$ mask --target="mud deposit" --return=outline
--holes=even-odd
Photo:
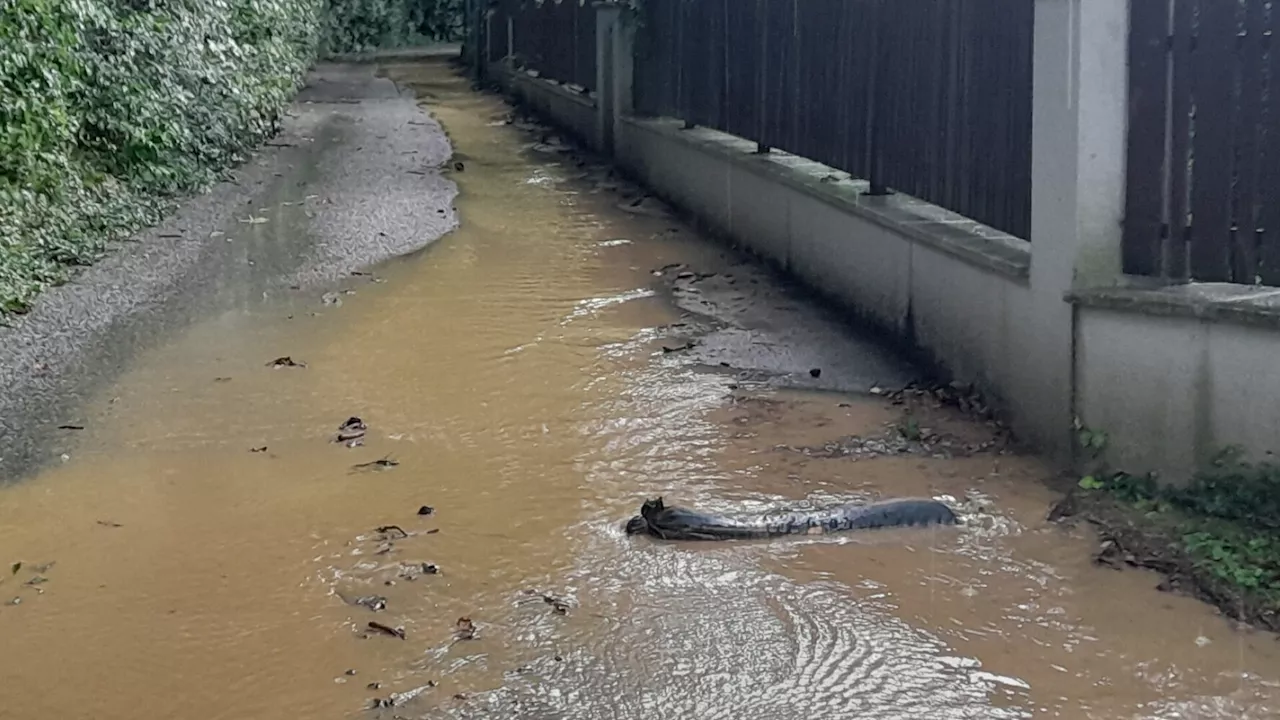
[[[607,170],[438,66],[387,67],[389,76],[414,88],[456,143],[462,228],[422,254],[375,267],[333,286],[223,311],[140,355],[119,381],[85,403],[78,439],[60,465],[0,491],[0,717],[76,720],[343,718],[726,718],[806,716],[840,718],[1264,718],[1280,713],[1280,662],[1272,636],[1238,632],[1201,603],[1156,591],[1157,577],[1094,567],[1095,536],[1043,520],[1052,499],[1036,459],[1012,454],[991,427],[920,399],[896,403],[883,392],[916,374],[745,259],[706,242]],[[960,527],[689,545],[623,536],[620,523],[656,494],[698,509],[736,512],[785,504],[910,495],[950,498],[967,521]]]

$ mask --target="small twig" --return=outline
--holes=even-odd
[[[397,467],[400,463],[385,456],[384,458],[368,462],[356,464],[352,466],[353,470],[362,470],[376,467],[385,469]]]
[[[375,621],[371,621],[366,625],[370,629],[404,640],[406,639],[406,632],[401,628],[393,628],[387,625]]]
[[[404,530],[397,525],[386,525],[377,527],[376,531],[384,534],[388,534],[392,531],[396,531],[400,533],[403,538],[408,538],[410,535]]]

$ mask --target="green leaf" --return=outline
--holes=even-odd
[[[1078,483],[1079,487],[1086,490],[1096,490],[1101,489],[1105,486],[1100,480],[1090,474],[1089,476],[1082,477]]]
[[[1090,440],[1089,448],[1096,450],[1102,450],[1108,445],[1108,434],[1104,431],[1094,431]]]

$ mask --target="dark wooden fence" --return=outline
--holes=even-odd
[[[1031,119],[1033,2],[1028,0],[645,0],[636,71],[636,102],[641,113],[678,117],[826,163],[872,182],[874,190],[889,189],[916,196],[1022,238],[1030,236]]]
[[[588,89],[594,89],[597,81],[596,11],[589,0],[498,0],[491,18],[490,61],[498,62],[510,52],[543,76],[565,83],[576,84]],[[508,48],[508,18],[512,32]]]
[[[1183,280],[1280,284],[1280,46],[1273,38],[1280,25],[1280,8],[1268,0],[1133,0],[1131,21],[1128,180],[1124,245],[1125,272]]]

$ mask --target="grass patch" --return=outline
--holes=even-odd
[[[1122,563],[1156,569],[1168,575],[1165,589],[1180,589],[1213,603],[1233,617],[1280,631],[1280,464],[1246,462],[1237,449],[1222,452],[1185,487],[1161,486],[1149,478],[1118,473],[1102,479],[1096,474],[1082,479],[1071,500],[1076,510],[1103,528],[1104,548],[1098,560],[1113,565]]]

